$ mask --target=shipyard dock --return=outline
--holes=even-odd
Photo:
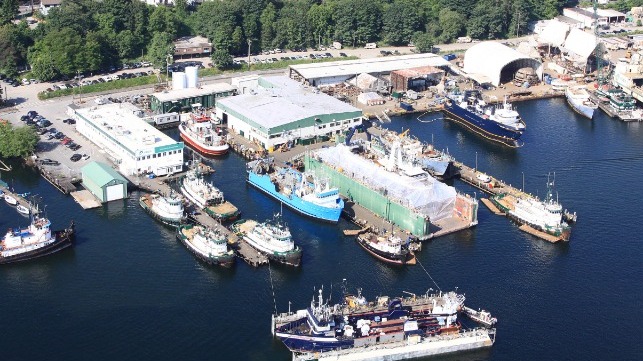
[[[267,264],[268,260],[267,256],[260,253],[247,244],[247,242],[240,238],[233,232],[218,221],[208,215],[204,212],[199,212],[193,211],[188,213],[190,220],[206,227],[218,229],[226,235],[229,243],[238,258],[242,259],[250,265],[256,267]],[[171,190],[169,183],[179,176],[175,175],[164,180],[152,179],[141,177],[129,177],[130,182],[136,187],[142,190],[153,193],[168,194]]]

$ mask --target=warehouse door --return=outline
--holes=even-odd
[[[106,190],[106,201],[108,202],[114,200],[122,199],[124,194],[123,189],[124,184],[117,184],[109,186],[108,186]]]

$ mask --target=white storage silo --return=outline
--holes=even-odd
[[[193,67],[187,67],[185,68],[185,72],[187,79],[187,88],[195,88],[197,87],[198,79],[198,67],[191,66]]]
[[[186,88],[186,73],[182,72],[173,72],[172,75],[172,88],[173,90],[184,89]]]

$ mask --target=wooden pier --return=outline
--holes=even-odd
[[[502,216],[506,215],[505,213],[501,211],[487,198],[483,198],[479,200],[495,214],[498,215],[502,215]]]
[[[37,166],[38,169],[42,177],[46,180],[57,189],[66,195],[77,190],[76,184],[80,183],[81,179],[74,177],[69,177],[49,171],[42,166]]]

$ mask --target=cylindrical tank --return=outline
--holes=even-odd
[[[197,87],[198,79],[198,67],[187,67],[185,68],[185,72],[187,79],[187,88],[195,88]]]
[[[184,89],[186,88],[186,73],[182,72],[173,72],[172,75],[172,88],[173,90]]]

